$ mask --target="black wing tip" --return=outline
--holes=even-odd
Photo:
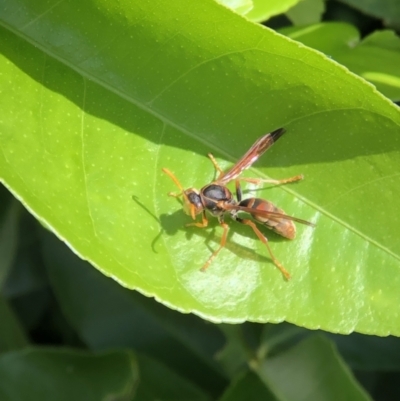
[[[282,128],[280,128],[270,133],[271,136],[274,142],[276,142],[286,131],[286,129]]]

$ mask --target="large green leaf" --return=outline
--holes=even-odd
[[[28,343],[25,333],[13,311],[10,307],[7,302],[4,298],[0,296],[0,322],[1,320],[0,329],[0,353],[7,351],[19,349],[25,347]]]
[[[323,0],[303,0],[287,11],[286,15],[291,21],[295,25],[304,25],[316,23],[321,21],[322,15],[325,10],[325,4]]]
[[[215,0],[218,2],[225,5],[225,6],[230,8],[236,12],[243,15],[250,11],[253,7],[253,3],[252,0]]]
[[[16,201],[12,199],[12,198],[2,185],[0,188],[0,205],[2,206],[0,209],[0,288],[3,287],[5,281],[14,260],[18,243],[18,220],[20,207]]]
[[[138,355],[138,361],[140,372],[140,382],[135,397],[135,401],[166,400],[208,401],[211,399],[204,391],[190,382],[179,376],[167,367],[152,359],[142,355]]]
[[[248,371],[243,374],[238,375],[223,395],[219,400],[220,401],[264,400],[265,401],[278,401],[278,399],[253,372]]]
[[[289,321],[304,326],[342,332],[358,331],[381,334],[400,334],[400,320],[398,312],[400,276],[398,229],[400,111],[368,84],[319,53],[248,21],[210,0],[194,4],[189,9],[184,1],[98,2],[37,2],[0,0],[2,29],[0,167],[1,179],[37,218],[49,227],[79,255],[122,284],[135,289],[181,311],[194,313],[214,321]],[[283,125],[288,132],[258,164],[253,176],[282,177],[305,173],[305,180],[299,184],[254,192],[278,204],[289,214],[316,222],[316,229],[299,226],[297,239],[289,243],[268,232],[275,255],[294,276],[286,283],[251,230],[233,223],[227,246],[205,274],[198,271],[220,240],[220,229],[183,228],[190,219],[182,213],[178,200],[167,197],[167,191],[176,190],[171,180],[160,172],[163,166],[175,172],[184,186],[200,187],[212,179],[214,172],[206,153],[212,150],[224,167],[242,155],[258,136]]]
[[[356,401],[367,401],[372,400],[357,382],[330,342],[322,336],[312,336],[286,352],[274,358],[265,360],[256,370],[262,380],[274,389],[276,393],[281,395],[282,399],[296,401],[308,399],[323,401],[348,400]]]
[[[263,0],[253,0],[253,9],[246,14],[246,18],[256,22],[261,22],[266,20],[273,16],[283,13],[289,10],[290,8],[299,3],[300,0],[271,0],[267,1]]]
[[[115,351],[97,355],[91,355],[87,353],[68,350],[43,349],[38,348],[15,352],[9,352],[0,357],[0,400],[5,401],[34,400],[51,401],[56,399],[60,401],[81,400],[89,401],[108,400],[124,401],[131,400],[139,380],[136,360],[130,351]]]
[[[362,12],[383,20],[383,22],[394,27],[399,28],[400,26],[400,9],[399,5],[398,0],[340,0],[340,1],[353,7],[361,11]]]
[[[400,338],[391,336],[383,338],[374,336],[367,336],[354,333],[348,336],[336,335],[329,335],[330,339],[335,342],[340,353],[352,369],[372,371],[400,371]]]

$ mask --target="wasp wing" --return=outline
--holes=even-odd
[[[283,213],[268,211],[262,210],[258,210],[253,208],[237,205],[231,205],[227,204],[223,206],[225,210],[230,211],[228,210],[243,212],[259,216],[268,218],[270,217],[274,217],[293,221],[310,226],[315,227],[315,224],[305,220],[292,216],[287,215]]]
[[[285,133],[285,128],[280,128],[265,135],[258,139],[240,160],[229,170],[226,173],[222,172],[216,181],[222,184],[225,184],[238,177],[244,170],[248,168],[268,149],[277,141],[277,139]]]

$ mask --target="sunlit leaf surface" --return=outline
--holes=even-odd
[[[188,6],[181,1],[98,2],[1,0],[1,58],[0,177],[3,182],[41,222],[67,243],[77,254],[123,285],[146,294],[181,312],[193,312],[212,321],[288,321],[310,328],[322,328],[336,332],[357,331],[380,334],[400,334],[399,304],[400,300],[400,253],[398,200],[400,196],[400,116],[399,109],[361,79],[319,53],[248,21],[210,0]],[[288,131],[256,165],[250,176],[282,178],[302,173],[306,176],[302,182],[278,188],[253,189],[255,196],[268,198],[290,214],[316,223],[316,229],[299,225],[295,241],[284,240],[262,228],[276,257],[293,274],[290,283],[285,281],[250,228],[232,222],[227,245],[205,274],[199,270],[220,241],[222,231],[213,219],[209,229],[183,226],[191,219],[183,214],[180,203],[166,194],[178,188],[160,169],[165,166],[175,173],[184,187],[200,187],[214,178],[213,167],[206,155],[211,150],[224,168],[241,156],[258,136],[282,126]]]

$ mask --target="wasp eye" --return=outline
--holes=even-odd
[[[200,195],[194,192],[192,192],[188,194],[188,198],[190,203],[192,204],[197,208],[201,207],[201,199]]]
[[[194,216],[200,213],[204,208],[203,206],[201,197],[197,191],[193,189],[188,189],[190,190],[185,191],[184,204],[184,212],[189,215],[191,215],[194,219]]]

